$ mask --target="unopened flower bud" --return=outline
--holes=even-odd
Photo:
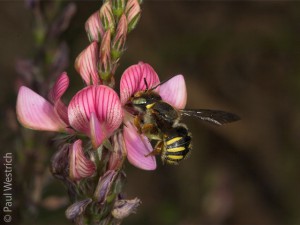
[[[89,177],[93,175],[96,169],[96,167],[94,163],[89,159],[88,160],[84,154],[82,147],[82,142],[81,140],[77,140],[72,144],[70,148],[69,159],[69,174],[71,179],[77,181],[81,180],[83,178]]]
[[[109,30],[105,32],[100,48],[100,52],[99,71],[101,79],[105,81],[110,79],[111,75],[111,67],[112,69],[111,60],[111,46],[110,48],[111,42],[111,33]]]
[[[134,29],[138,22],[140,18],[141,10],[140,5],[138,1],[139,0],[128,0],[125,10],[125,13],[127,17],[128,25],[128,32],[132,31]]]
[[[137,198],[130,200],[119,200],[115,202],[114,207],[112,211],[112,215],[117,219],[121,220],[125,218],[131,214],[131,213],[135,213],[135,212],[137,208],[141,203],[141,201]]]
[[[121,18],[119,17],[123,14],[125,7],[126,1],[124,0],[112,0],[112,10],[114,15],[118,18]]]
[[[112,50],[111,54],[113,59],[116,60],[120,57],[124,49],[125,44],[126,40],[127,32],[127,20],[125,15],[123,14],[120,19],[118,25],[115,36],[112,42]]]
[[[53,175],[57,178],[63,180],[67,177],[68,177],[68,169],[67,171],[68,166],[69,144],[66,144],[62,146],[62,148],[57,151],[54,155],[51,160],[50,170]]]
[[[117,132],[113,137],[113,150],[111,153],[108,165],[108,169],[111,170],[117,170],[121,168],[122,166],[127,153],[126,152],[126,148],[122,132]]]
[[[100,10],[100,18],[104,27],[105,31],[106,31],[110,30],[112,34],[113,33],[115,29],[115,21],[114,16],[112,10],[112,6],[110,1],[106,1],[102,6]]]
[[[108,198],[112,193],[111,191],[118,174],[117,172],[112,170],[109,170],[101,177],[100,178],[95,191],[94,196],[98,203],[102,204],[109,200]]]
[[[88,19],[85,24],[85,28],[89,38],[90,42],[95,41],[100,42],[104,34],[104,28],[100,18],[100,13],[98,9],[96,12],[91,15]]]
[[[98,43],[94,40],[87,48],[82,51],[76,59],[75,64],[75,68],[87,85],[95,84],[99,84],[99,79],[97,67],[98,55]]]
[[[78,202],[76,202],[70,206],[68,208],[65,213],[66,217],[70,220],[74,220],[78,217],[84,212],[86,208],[92,201],[93,200],[89,198]]]

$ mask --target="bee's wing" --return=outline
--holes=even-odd
[[[221,125],[239,120],[240,120],[240,117],[232,113],[222,111],[218,110],[202,109],[183,109],[185,110],[180,110],[181,115],[186,116],[192,116],[200,119],[204,121],[218,125]]]

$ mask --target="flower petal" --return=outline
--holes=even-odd
[[[49,99],[53,104],[60,99],[67,89],[69,85],[69,78],[66,72],[64,72],[58,77],[54,85],[51,89],[48,96]]]
[[[68,108],[68,112],[70,124],[76,130],[84,133],[87,135],[91,135],[90,128],[90,122],[92,113],[94,113],[105,133],[106,139],[121,125],[123,117],[122,107],[118,96],[114,90],[106,86],[102,85],[95,85],[93,86],[89,86],[83,89],[76,94],[72,99],[70,103]]]
[[[148,154],[153,151],[153,149],[148,139],[143,135],[138,134],[136,128],[129,122],[127,122],[124,127],[124,131],[123,131],[125,143],[127,150],[127,157],[129,162],[133,165],[141,169],[148,170],[155,170],[156,168],[156,161],[155,156],[145,156]]]
[[[85,25],[86,33],[87,31],[90,41],[95,41],[99,42],[104,34],[104,28],[101,21],[100,17],[100,13],[98,9],[97,11],[90,16],[86,22]]]
[[[90,122],[90,128],[92,144],[93,144],[94,148],[98,148],[106,137],[102,127],[94,112],[91,113]]]
[[[56,103],[55,101],[54,108],[55,112],[59,115],[60,119],[63,120],[64,123],[69,125],[69,121],[68,116],[67,106],[60,100],[59,99]]]
[[[89,159],[88,160],[84,154],[82,147],[82,142],[81,140],[77,140],[71,145],[69,155],[69,160],[70,166],[69,170],[70,178],[73,180],[77,181],[82,179],[83,178],[89,177],[93,175],[96,169],[96,167],[94,163]]]
[[[65,124],[69,124],[67,112],[67,108],[65,104],[60,99],[67,89],[69,85],[69,78],[66,72],[64,72],[59,76],[54,85],[51,89],[48,96],[49,100],[54,104],[54,108],[56,112],[59,116],[64,122]]]
[[[28,128],[36,130],[55,131],[59,131],[63,130],[66,126],[59,117],[56,113],[53,106],[45,99],[30,89],[24,86],[22,86],[19,90],[16,107],[17,115],[19,122],[24,126]]]
[[[163,100],[178,109],[182,109],[186,107],[185,106],[187,101],[187,93],[185,81],[183,75],[176,75],[168,81],[160,86],[159,93]]]
[[[97,68],[98,54],[98,47],[99,49],[97,42],[93,41],[87,48],[81,52],[79,56],[76,59],[75,64],[75,68],[87,85],[96,84],[100,83],[99,82],[98,72]]]
[[[124,105],[134,93],[135,93],[142,90],[146,90],[146,85],[144,79],[146,79],[147,84],[149,89],[150,88],[160,83],[159,78],[157,74],[152,67],[148,64],[141,62],[140,63],[135,65],[131,66],[125,70],[121,78],[120,85],[120,93],[121,101],[122,105]]]

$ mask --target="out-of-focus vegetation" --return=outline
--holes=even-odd
[[[117,72],[120,76],[126,67],[139,61],[147,62],[152,65],[163,80],[179,73],[185,74],[188,90],[188,108],[202,108],[221,109],[237,113],[242,117],[242,121],[218,128],[190,118],[184,120],[193,134],[193,152],[189,158],[176,167],[159,165],[158,169],[152,172],[142,171],[127,164],[127,175],[128,181],[126,192],[127,197],[139,197],[143,202],[136,214],[129,217],[124,224],[285,224],[299,224],[300,190],[300,141],[300,4],[296,2],[235,2],[167,1],[145,1],[142,7],[143,11],[140,23],[135,31],[129,35],[127,45],[128,49],[122,58]],[[14,164],[15,168],[14,181],[17,185],[31,170],[19,170],[17,160],[22,148],[18,135],[43,135],[36,132],[25,130],[16,123],[14,111],[18,83],[15,63],[18,58],[30,56],[33,47],[32,38],[32,17],[22,1],[0,2],[1,52],[0,60],[1,76],[0,88],[1,114],[1,152],[13,152],[15,157]],[[15,217],[24,224],[70,224],[64,217],[66,191],[60,182],[48,177],[46,188],[41,193],[41,202],[34,211],[25,209],[27,199],[23,192],[23,186],[14,185]],[[84,28],[84,23],[88,16],[99,8],[99,1],[77,1],[78,11],[69,28],[63,37],[70,47],[70,65],[67,71],[71,78],[71,87],[65,100],[84,85],[74,70],[73,63],[77,55],[88,43]],[[49,142],[51,149],[41,158],[35,158],[35,153],[41,150],[33,148],[38,145],[33,143],[31,152],[32,164],[37,163],[47,164],[55,149]]]

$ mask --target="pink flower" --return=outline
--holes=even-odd
[[[147,137],[142,134],[139,134],[132,122],[132,118],[130,118],[125,121],[124,132],[123,132],[125,144],[127,149],[127,156],[130,163],[139,168],[146,170],[152,170],[156,169],[156,161],[154,156],[145,156],[154,150]],[[156,86],[160,83],[158,76],[152,67],[148,64],[140,62],[140,63],[132,66],[125,70],[121,78],[120,87],[121,92],[120,95],[122,105],[125,105],[132,96],[139,91],[146,90],[146,82],[149,89]],[[185,107],[187,99],[187,93],[184,78],[182,75],[177,75],[156,88],[155,91],[161,96],[162,100],[168,103],[177,109],[182,109]]]
[[[123,113],[121,104],[118,96],[114,90],[106,86],[102,85],[93,85],[87,87],[76,93],[76,94],[72,99],[68,107],[68,113],[70,124],[76,131],[83,133],[91,138],[94,147],[96,148],[100,146],[104,140],[108,138],[113,134],[115,130],[119,128],[122,122],[123,118]]]
[[[70,102],[68,107],[61,101],[61,97],[66,90],[69,84],[69,79],[66,73],[63,73],[57,80],[51,91],[50,89],[49,98],[50,102],[27,87],[21,87],[18,94],[17,103],[17,115],[20,122],[25,127],[36,130],[63,132],[80,132],[90,137],[95,148],[99,147],[105,139],[109,138],[121,124],[123,119],[123,115],[121,103],[118,96],[115,91],[108,87],[103,85],[95,85],[89,86],[77,92]]]
[[[67,108],[61,100],[61,97],[64,93],[68,87],[69,83],[69,79],[66,73],[62,73],[62,74],[57,80],[52,89],[50,90],[49,97],[50,102],[30,89],[24,86],[21,87],[18,94],[16,108],[17,116],[20,123],[25,127],[36,130],[51,131],[66,131],[67,129],[68,123]]]

